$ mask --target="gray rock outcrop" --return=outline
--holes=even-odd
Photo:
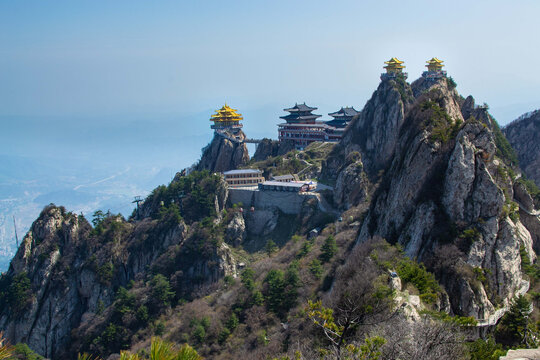
[[[107,307],[113,303],[116,289],[148,271],[149,266],[163,263],[159,257],[169,249],[179,249],[182,266],[178,267],[177,286],[181,292],[189,294],[195,287],[215,282],[227,275],[236,276],[236,264],[227,245],[222,244],[204,256],[193,256],[189,250],[182,254],[187,239],[187,226],[181,221],[177,224],[164,224],[150,218],[134,223],[127,222],[119,216],[112,216],[106,219],[108,231],[98,234],[83,217],[67,212],[63,208],[50,205],[43,210],[39,218],[35,221],[16,254],[4,279],[12,279],[18,275],[28,279],[29,286],[20,305],[0,309],[0,328],[11,343],[25,342],[35,351],[48,358],[57,359],[69,358],[70,346],[79,345],[76,340],[89,335],[75,330],[84,323],[91,323],[96,317],[99,307]]]
[[[219,133],[215,133],[213,140],[203,150],[202,156],[200,160],[195,166],[194,170],[208,170],[211,172],[221,172],[236,169],[240,166],[248,163],[249,159],[248,149],[243,141],[246,137],[244,133],[240,130],[233,132],[223,131]]]
[[[294,141],[290,140],[278,141],[265,138],[257,146],[256,151],[253,157],[254,161],[263,161],[270,157],[274,157],[278,156],[283,155],[295,149]]]
[[[527,176],[535,182],[537,186],[540,186],[540,109],[524,115],[506,126],[503,130],[506,137],[514,149],[516,150],[521,168]]]
[[[505,161],[496,157],[496,147],[493,132],[484,122],[492,120],[486,110],[479,109],[487,116],[481,121],[472,117],[464,120],[463,113],[470,114],[476,111],[472,101],[461,101],[457,92],[449,87],[444,78],[422,91],[418,90],[419,84],[413,84],[417,97],[413,105],[404,109],[403,117],[391,112],[378,114],[378,124],[391,123],[385,128],[395,134],[373,133],[376,140],[365,139],[364,143],[380,143],[382,149],[395,149],[380,152],[379,157],[392,153],[389,165],[375,194],[369,211],[359,233],[358,241],[362,242],[379,235],[392,243],[401,243],[406,254],[431,266],[450,295],[452,313],[484,319],[490,318],[498,307],[507,305],[511,298],[529,285],[521,276],[520,246],[523,246],[534,260],[533,241],[530,231],[519,219],[514,201],[513,180],[505,174]],[[383,167],[384,161],[370,160],[376,153],[362,150],[360,145],[361,161],[372,165],[366,169],[367,174]],[[458,262],[446,267],[441,265],[444,261],[436,256],[447,258],[451,246]],[[475,272],[482,272],[487,278],[485,283],[476,280]],[[354,143],[349,139],[350,144],[342,144],[344,148],[354,148]],[[463,112],[460,103],[473,107]]]

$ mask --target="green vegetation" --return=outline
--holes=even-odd
[[[540,202],[540,190],[537,185],[533,181],[522,176],[517,181],[525,186],[525,187],[531,196],[536,202]]]
[[[103,285],[110,285],[112,279],[114,274],[114,267],[113,263],[109,261],[102,265],[97,267],[96,270],[97,277],[99,282]]]
[[[298,288],[300,285],[300,281],[298,273],[298,264],[294,261],[285,271],[273,269],[269,271],[264,281],[265,283],[265,287],[263,293],[268,309],[283,319],[290,308],[296,305],[298,294]]]
[[[425,310],[421,313],[431,317],[431,318],[450,323],[461,327],[476,326],[477,322],[474,317],[471,316],[465,317],[457,315],[453,316],[443,312],[432,311],[428,310]]]
[[[152,299],[151,303],[157,307],[165,306],[169,306],[171,301],[175,294],[171,289],[170,283],[166,277],[161,274],[156,274],[150,282],[151,293]]]
[[[531,285],[535,285],[540,279],[540,265],[537,263],[531,263],[525,247],[522,245],[520,246],[521,268],[522,272],[528,275],[531,282]]]
[[[494,339],[490,337],[487,340],[479,339],[473,342],[467,344],[469,350],[470,360],[497,360],[502,356],[506,355],[507,351],[503,349],[503,345],[495,343]]]
[[[452,77],[447,77],[446,80],[448,88],[451,90],[455,89],[457,86],[457,84]]]
[[[321,262],[317,259],[313,259],[309,264],[309,269],[316,279],[321,279],[324,269]]]
[[[410,88],[409,84],[407,83],[405,78],[403,74],[398,74],[395,79],[396,87],[400,95],[401,99],[404,104],[410,103],[410,102],[414,101],[414,97]]]
[[[273,240],[268,240],[265,246],[265,251],[266,251],[268,255],[272,255],[274,253],[279,249]]]
[[[387,342],[384,338],[377,336],[370,338],[366,338],[364,344],[358,346],[352,343],[347,343],[347,336],[351,328],[350,323],[342,324],[334,319],[334,311],[323,306],[321,301],[314,302],[308,301],[305,311],[314,324],[322,329],[324,334],[331,344],[331,347],[337,359],[341,359],[343,355],[345,359],[371,359],[375,360],[380,358],[382,354],[380,348]],[[320,349],[320,354],[327,355],[330,353],[330,349]]]
[[[204,342],[206,338],[207,332],[210,326],[210,320],[208,317],[204,317],[199,319],[197,318],[193,318],[190,323],[190,328],[192,328],[191,338],[195,341],[195,342],[200,344]]]
[[[426,270],[425,266],[407,258],[403,258],[399,263],[396,269],[397,272],[404,284],[411,283],[417,288],[420,294],[420,298],[427,303],[433,303],[437,298],[440,288],[433,274]]]
[[[165,219],[172,222],[179,222],[182,217],[189,222],[198,221],[210,216],[216,216],[215,211],[214,198],[222,181],[221,176],[217,174],[211,174],[205,170],[203,171],[193,171],[189,175],[180,177],[175,181],[171,182],[168,187],[163,185],[156,188],[146,200],[145,203],[151,204],[154,218]]]
[[[296,256],[297,260],[298,259],[305,257],[311,250],[313,246],[313,242],[312,239],[308,239],[303,242],[301,247]]]
[[[500,129],[499,125],[495,119],[492,120],[493,128],[492,130],[495,138],[496,150],[496,155],[505,161],[508,166],[516,166],[519,164],[516,152],[515,151],[510,144]]]
[[[197,351],[187,344],[185,344],[178,348],[172,343],[163,341],[162,339],[156,337],[151,339],[151,347],[150,349],[149,360],[202,360],[202,357],[198,355]],[[137,354],[133,354],[126,351],[121,351],[119,360],[139,360],[148,359],[147,357],[141,357]],[[78,360],[102,360],[102,358],[93,356],[86,353],[78,355]]]
[[[24,311],[30,303],[32,298],[31,284],[26,272],[22,272],[13,277],[3,274],[0,275],[0,308],[9,307],[14,313],[18,314]]]
[[[421,110],[430,112],[429,118],[425,121],[424,126],[427,127],[431,127],[430,141],[434,142],[446,143],[451,139],[455,138],[461,127],[462,123],[459,119],[454,121],[449,115],[436,101],[428,100],[421,104]]]
[[[27,344],[23,343],[17,343],[12,349],[12,356],[7,359],[12,360],[43,360],[44,358],[30,349]],[[1,355],[0,354],[0,359],[2,359]]]
[[[520,295],[513,300],[510,309],[501,319],[496,330],[496,338],[497,342],[507,346],[525,345],[527,347],[538,347],[538,330],[532,322],[531,316],[532,310],[532,305],[528,299],[524,296]]]
[[[320,259],[324,262],[329,262],[334,256],[337,252],[338,248],[334,236],[330,235],[325,239],[324,243],[321,247],[321,252]]]
[[[325,161],[328,155],[333,149],[335,144],[314,142],[308,145],[304,151],[300,152],[295,150],[291,151],[284,155],[269,158],[263,161],[255,162],[250,163],[250,167],[261,169],[267,178],[270,174],[274,175],[297,174],[307,170],[309,168],[321,167],[323,161]]]
[[[463,240],[467,248],[470,248],[474,242],[478,241],[481,237],[481,233],[479,231],[476,227],[471,227],[462,231],[458,236],[459,239]]]

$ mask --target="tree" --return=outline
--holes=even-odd
[[[265,251],[266,251],[268,255],[272,255],[274,253],[279,249],[273,240],[268,240],[265,246]]]
[[[98,210],[93,213],[92,225],[93,223],[94,227],[94,228],[98,227],[99,223],[100,225],[106,217],[106,215],[102,210]]]
[[[538,335],[532,325],[531,322],[530,316],[532,312],[532,305],[528,299],[524,296],[520,295],[513,300],[509,310],[502,318],[496,330],[496,341],[505,345],[512,346],[524,344],[528,347],[536,347],[537,343],[536,339]]]
[[[370,338],[366,338],[364,344],[360,345],[356,345],[352,343],[347,343],[347,337],[348,327],[352,324],[347,324],[341,325],[335,321],[332,309],[323,307],[321,301],[313,302],[309,300],[306,308],[307,316],[312,320],[314,324],[322,329],[324,334],[331,344],[331,351],[338,360],[343,358],[348,359],[378,359],[381,355],[380,348],[387,342],[384,338],[377,336]],[[322,351],[326,355],[329,351]]]
[[[332,235],[331,235],[326,238],[326,239],[324,243],[321,247],[322,254],[321,252],[320,258],[323,262],[327,262],[331,260],[331,259],[336,253],[338,249],[335,239]]]
[[[156,274],[152,279],[150,283],[152,297],[152,301],[157,307],[164,306],[168,306],[173,298],[175,293],[171,289],[170,283],[166,277],[161,274]]]
[[[298,295],[298,288],[300,284],[300,281],[298,273],[298,262],[294,262],[288,267],[286,272],[274,269],[270,270],[265,279],[265,285],[264,293],[268,309],[278,315],[279,317],[284,318],[286,314],[296,303]]]
[[[498,360],[502,356],[506,355],[506,351],[503,348],[501,344],[495,343],[494,339],[490,337],[488,340],[478,339],[473,342],[468,344],[470,357],[471,360]]]

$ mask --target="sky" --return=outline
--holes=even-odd
[[[540,2],[534,0],[498,1],[309,1],[211,1],[102,1],[77,1],[67,0],[45,1],[0,1],[0,116],[45,117],[52,123],[57,119],[72,119],[74,124],[140,120],[157,124],[164,118],[185,121],[187,133],[201,133],[208,128],[207,117],[226,101],[245,115],[245,129],[254,133],[273,133],[284,108],[301,101],[320,108],[318,113],[325,115],[346,105],[361,109],[377,86],[384,61],[394,56],[405,61],[411,82],[420,76],[426,60],[434,56],[444,60],[448,74],[454,78],[462,95],[473,94],[478,103],[488,103],[494,115],[502,125],[526,112],[540,107],[540,72],[527,70],[527,65],[539,58],[537,17],[540,12]],[[190,125],[190,115],[202,124]],[[0,127],[16,126],[5,121]]]

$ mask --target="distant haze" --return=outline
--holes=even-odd
[[[540,72],[528,69],[539,57],[537,19],[540,9],[539,1],[460,1],[445,2],[423,1],[324,1],[106,1],[76,2],[65,0],[50,2],[20,0],[0,3],[0,108],[3,115],[75,116],[81,118],[116,115],[158,117],[164,114],[188,115],[215,108],[225,101],[240,110],[261,108],[268,104],[276,105],[274,117],[280,116],[280,109],[298,101],[321,107],[320,113],[327,113],[347,104],[361,108],[377,85],[384,61],[393,56],[404,60],[411,81],[420,76],[427,59],[436,56],[445,61],[449,75],[454,77],[462,94],[473,94],[480,103],[487,102],[502,124],[535,107],[539,107]],[[248,119],[253,122],[261,122],[267,119]]]

